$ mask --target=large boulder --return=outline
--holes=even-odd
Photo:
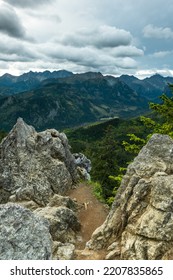
[[[139,154],[129,166],[116,196],[111,210],[104,224],[94,232],[91,239],[87,245],[90,249],[96,250],[105,248],[107,251],[107,259],[145,259],[149,260],[154,259],[173,259],[173,171],[173,139],[165,135],[154,134],[145,147],[143,147]]]
[[[33,127],[26,124],[20,117],[16,124],[5,139],[4,139],[0,145],[0,203],[5,203],[9,201],[15,202],[16,201],[32,200],[37,204],[41,206],[45,206],[54,194],[64,194],[72,185],[77,179],[77,167],[74,158],[69,149],[68,141],[65,134],[52,129],[37,133]]]
[[[9,203],[0,206],[0,259],[3,260],[48,260],[52,258],[52,240],[51,236],[49,232],[49,223],[43,218],[33,213],[29,210],[16,204]]]
[[[42,208],[37,208],[34,213],[46,219],[49,223],[49,229],[53,242],[52,253],[53,259],[57,259],[66,260],[74,258],[75,246],[81,226],[75,213],[77,209],[77,204],[68,197],[64,197],[57,195],[55,195],[47,206]],[[58,206],[58,204],[61,205],[62,206]]]
[[[68,208],[63,206],[55,207],[45,206],[47,207],[36,209],[34,212],[45,218],[49,221],[50,227],[50,232],[52,237],[54,241],[59,241],[63,243],[75,243],[76,239],[76,237],[75,233],[79,231],[80,229],[80,224],[76,216],[72,210]]]

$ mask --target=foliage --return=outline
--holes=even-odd
[[[119,147],[118,148],[117,142],[115,138],[115,132],[113,127],[109,125],[107,129],[106,129],[104,137],[103,137],[102,141],[97,142],[97,146],[92,146],[88,148],[88,154],[90,154],[93,159],[92,162],[94,168],[91,173],[92,179],[95,180],[99,181],[102,186],[102,193],[104,198],[105,198],[109,197],[112,193],[112,188],[114,187],[112,182],[110,182],[109,177],[110,173],[114,174],[117,173],[118,169],[117,155]]]
[[[92,169],[91,176],[93,180],[98,182],[95,188],[95,192],[97,196],[105,201],[110,205],[112,204],[118,188],[119,188],[121,181],[128,163],[132,161],[134,157],[146,143],[153,133],[167,134],[173,137],[173,97],[168,98],[165,94],[160,97],[163,103],[159,104],[150,103],[150,107],[153,112],[146,116],[142,116],[134,119],[126,120],[116,119],[102,123],[69,131],[67,135],[70,141],[72,148],[79,151],[78,148],[82,148],[82,152],[89,158],[91,159],[92,165]],[[173,91],[173,86],[170,87]]]
[[[134,134],[127,134],[127,135],[130,139],[129,138],[130,142],[130,143],[126,141],[123,141],[122,143],[125,148],[125,150],[129,152],[130,153],[132,153],[137,154],[140,150],[146,143],[146,140],[138,137]]]
[[[82,152],[91,160],[92,164],[92,168],[91,175],[92,181],[95,181],[101,185],[96,187],[96,192],[97,196],[105,201],[110,205],[114,198],[117,190],[119,186],[119,182],[112,179],[112,177],[118,177],[126,171],[122,169],[127,167],[127,163],[133,159],[133,155],[126,152],[122,144],[123,140],[128,142],[128,136],[126,135],[131,133],[138,134],[141,138],[149,133],[149,130],[145,128],[143,124],[139,118],[134,119],[130,120],[122,120],[117,118],[103,122],[71,130],[66,130],[65,132],[67,135],[70,144],[72,148],[72,152]]]
[[[93,192],[94,194],[100,201],[105,202],[105,200],[103,198],[102,188],[99,182],[96,182],[90,181],[90,183],[93,187]]]
[[[155,112],[157,116],[156,120],[142,116],[143,117],[140,117],[141,122],[143,122],[144,126],[150,129],[151,129],[151,131],[145,138],[141,138],[137,136],[134,134],[127,134],[128,137],[129,135],[129,141],[131,142],[123,141],[123,144],[126,151],[127,151],[134,154],[134,155],[138,153],[140,150],[146,143],[152,135],[152,134],[157,133],[162,134],[166,134],[172,137],[173,137],[173,96],[169,97],[164,94],[159,98],[163,101],[162,102],[161,104],[150,103],[150,107],[154,113]],[[173,95],[173,85],[169,85],[170,88]]]
[[[112,196],[111,196],[106,200],[107,204],[111,206],[115,198],[117,191],[120,186],[121,182],[126,170],[128,169],[126,168],[120,167],[119,170],[119,174],[116,176],[114,176],[110,175],[109,178],[111,180],[114,182],[114,187],[112,191]]]
[[[43,82],[30,90],[29,83],[28,86],[28,91],[22,92],[11,96],[5,95],[0,98],[0,129],[10,130],[16,122],[17,117],[22,117],[26,123],[33,125],[38,131],[52,127],[59,130],[71,127],[74,127],[97,121],[103,118],[111,118],[115,116],[128,117],[137,115],[148,110],[148,105],[146,100],[142,98],[125,84],[118,79],[112,77],[114,84],[110,83],[109,78],[96,73],[90,73],[89,75],[87,74],[75,75],[62,79],[53,79]]]

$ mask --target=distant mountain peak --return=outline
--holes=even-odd
[[[17,76],[12,75],[8,73],[6,73],[0,77],[0,80],[2,78],[3,79],[7,79],[5,80],[9,79],[7,80],[12,80],[17,78]]]
[[[137,78],[133,76],[124,75],[120,76],[120,80],[124,81],[128,86],[142,96],[148,99],[149,101],[160,102],[160,100],[159,96],[161,96],[167,86],[168,83],[173,83],[173,77],[164,77],[158,73],[155,73],[155,74],[142,80],[140,80]]]
[[[137,115],[148,110],[148,105],[146,100],[138,95],[124,83],[117,78],[111,76],[107,77],[98,72],[88,72],[81,74],[75,74],[69,77],[60,79],[58,78],[50,78],[40,83],[34,84],[35,80],[31,80],[21,83],[20,86],[24,86],[28,85],[29,90],[27,92],[20,94],[16,94],[14,100],[10,101],[10,97],[5,97],[0,105],[0,116],[1,122],[0,124],[3,129],[7,129],[14,124],[16,117],[20,116],[25,119],[29,123],[33,125],[39,130],[48,127],[52,127],[62,129],[69,127],[76,126],[106,118],[118,117],[128,117]]]
[[[42,82],[46,80],[56,79],[69,77],[73,75],[73,73],[65,70],[60,70],[51,72],[48,70],[41,72],[35,72],[31,71],[25,73],[19,76],[14,76],[10,74],[7,73],[0,77],[0,96],[11,95],[18,93],[23,92],[29,91],[37,88],[40,87]]]
[[[154,76],[159,77],[164,77],[160,74],[158,73],[156,73],[150,77]]]
[[[85,79],[93,79],[103,77],[103,75],[99,72],[93,72],[89,71],[89,72],[77,74],[77,76],[82,78]]]
[[[158,73],[155,73],[155,74],[151,76],[144,79],[145,80],[159,79],[162,79],[163,81],[164,77]]]
[[[120,76],[120,80],[125,81],[123,82],[130,81],[137,81],[138,79],[138,78],[132,75],[128,75],[124,74]]]

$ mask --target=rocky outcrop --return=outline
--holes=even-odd
[[[0,259],[74,259],[76,241],[80,239],[79,233],[81,226],[78,220],[76,213],[80,206],[72,199],[65,195],[78,179],[83,169],[88,173],[91,166],[90,162],[83,154],[71,155],[66,136],[53,129],[38,133],[32,126],[28,126],[23,120],[19,119],[13,129],[0,145]],[[102,257],[106,253],[106,259],[173,259],[173,156],[173,139],[165,135],[154,134],[135,159],[129,166],[116,195],[115,200],[105,222],[100,227],[96,229],[86,247],[87,254],[93,255],[101,250]]]
[[[74,154],[73,154],[77,168],[78,172],[84,180],[88,180],[88,182],[91,178],[90,177],[91,166],[91,162],[84,154],[80,153],[76,153]]]
[[[52,241],[51,236],[49,232],[49,224],[45,219],[38,216],[32,213],[31,211],[16,204],[7,203],[9,204],[0,206],[0,260],[21,260],[25,259],[32,260],[48,260],[52,258]]]
[[[129,166],[117,194],[111,210],[104,224],[94,232],[91,239],[87,245],[90,249],[96,250],[105,248],[107,251],[107,259],[145,259],[149,260],[154,259],[173,259],[173,171],[173,141],[169,136],[156,134],[151,137],[147,144]]]
[[[37,133],[33,127],[28,125],[20,118],[7,137],[2,142],[0,146],[0,192],[3,196],[3,200],[1,197],[1,202],[31,200],[38,204],[43,206],[47,204],[54,193],[59,194],[64,194],[72,185],[77,179],[77,174],[76,165],[74,161],[74,158],[69,149],[68,142],[65,134],[52,129]]]
[[[76,202],[65,195],[80,178],[80,167],[71,153],[66,135],[55,130],[51,129],[41,132],[37,132],[33,127],[26,124],[20,117],[16,124],[0,145],[0,216],[2,219],[0,229],[0,259],[51,259],[68,259],[73,257],[77,235],[80,229],[80,224],[75,213],[78,207]],[[32,248],[36,246],[36,252]],[[35,240],[32,234],[36,235]],[[30,243],[32,245],[29,251]]]

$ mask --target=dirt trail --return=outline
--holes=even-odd
[[[78,218],[82,226],[81,229],[81,240],[77,241],[76,248],[79,252],[83,250],[87,241],[90,240],[91,236],[95,229],[99,227],[105,220],[108,214],[109,210],[104,204],[97,200],[97,198],[93,195],[92,186],[81,183],[76,188],[69,191],[68,196],[72,198],[72,199],[76,199],[79,204],[81,205],[81,209],[78,212]],[[78,259],[87,259],[87,255],[89,256],[91,252],[89,253],[88,254],[86,249],[84,253],[82,256],[78,256]],[[100,251],[98,256],[92,257],[95,259],[102,259],[103,257],[103,252]]]

